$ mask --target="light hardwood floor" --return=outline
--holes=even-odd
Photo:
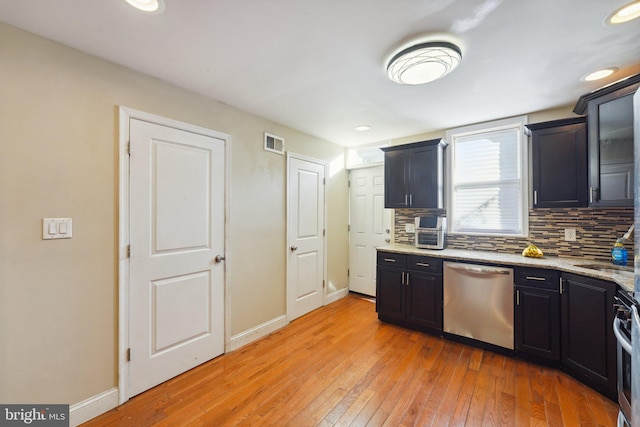
[[[135,397],[120,407],[88,422],[85,426],[231,426],[238,425],[307,426],[615,426],[618,405],[561,372],[440,338],[378,322],[373,301],[351,293],[345,298],[302,317],[267,337],[217,358]]]

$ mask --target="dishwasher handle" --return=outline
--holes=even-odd
[[[495,268],[489,267],[471,266],[459,264],[449,264],[447,267],[452,269],[483,274],[503,274],[507,275],[511,273],[510,269]]]

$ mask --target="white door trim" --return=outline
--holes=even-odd
[[[290,165],[290,159],[296,159],[311,162],[321,165],[324,169],[325,181],[327,178],[327,169],[328,165],[325,161],[295,153],[287,152],[286,180],[287,184],[286,193],[286,215],[285,252],[286,268],[285,272],[288,273],[289,269],[289,254],[288,256],[290,238],[289,231],[289,210],[290,206],[289,187]],[[325,231],[323,248],[323,280],[325,283],[322,294],[323,298],[322,306],[327,305],[327,292],[328,286],[327,279],[328,275],[327,256],[327,232]],[[324,195],[324,202],[323,229],[327,231],[327,181],[323,187]],[[287,320],[288,324],[290,321],[291,317],[289,304],[286,304]],[[288,300],[289,283],[287,279],[285,296],[286,295]]]
[[[230,324],[230,296],[227,290],[227,284],[230,280],[228,264],[232,258],[230,251],[230,169],[231,162],[229,145],[231,141],[230,135],[182,122],[125,107],[119,106],[119,183],[118,254],[119,264],[118,281],[119,303],[119,344],[118,355],[119,377],[118,383],[119,393],[119,404],[126,402],[129,398],[129,368],[127,358],[127,350],[129,346],[129,286],[130,264],[127,251],[130,241],[129,192],[130,182],[129,178],[130,162],[128,151],[130,119],[135,119],[215,138],[225,141],[225,181],[224,185],[225,199],[225,257],[224,282],[225,352],[230,340],[230,329],[226,326]]]

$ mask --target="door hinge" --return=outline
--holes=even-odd
[[[131,350],[129,347],[126,352],[126,361],[129,362],[131,361]]]
[[[323,279],[322,284],[323,290],[325,287],[325,279],[324,281]]]
[[[126,257],[129,258],[131,257],[131,245],[128,245],[127,248],[126,253]]]
[[[348,180],[348,185],[349,189],[351,186],[351,182],[352,181]]]
[[[348,226],[348,232],[350,232],[350,223]]]
[[[326,178],[323,178],[323,185],[326,185]]]
[[[347,276],[350,277],[350,269],[348,269],[347,272]]]
[[[127,152],[130,157],[131,154],[131,142],[129,141],[127,145]]]
[[[326,236],[326,229],[323,229],[323,237]]]

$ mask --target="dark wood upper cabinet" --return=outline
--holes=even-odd
[[[634,182],[633,147],[634,143],[633,126],[633,106],[632,101],[633,95],[640,85],[640,73],[582,96],[573,110],[578,114],[587,113],[588,119],[589,165],[589,196],[590,206],[606,207],[611,206],[633,206],[634,190]]]
[[[443,190],[444,186],[444,149],[447,144],[441,139],[426,141],[382,148],[385,153],[385,208],[444,208]]]
[[[531,132],[532,156],[532,196],[534,208],[583,207],[588,206],[588,167],[587,144],[587,121],[585,116],[567,119],[551,121],[527,125]]]

